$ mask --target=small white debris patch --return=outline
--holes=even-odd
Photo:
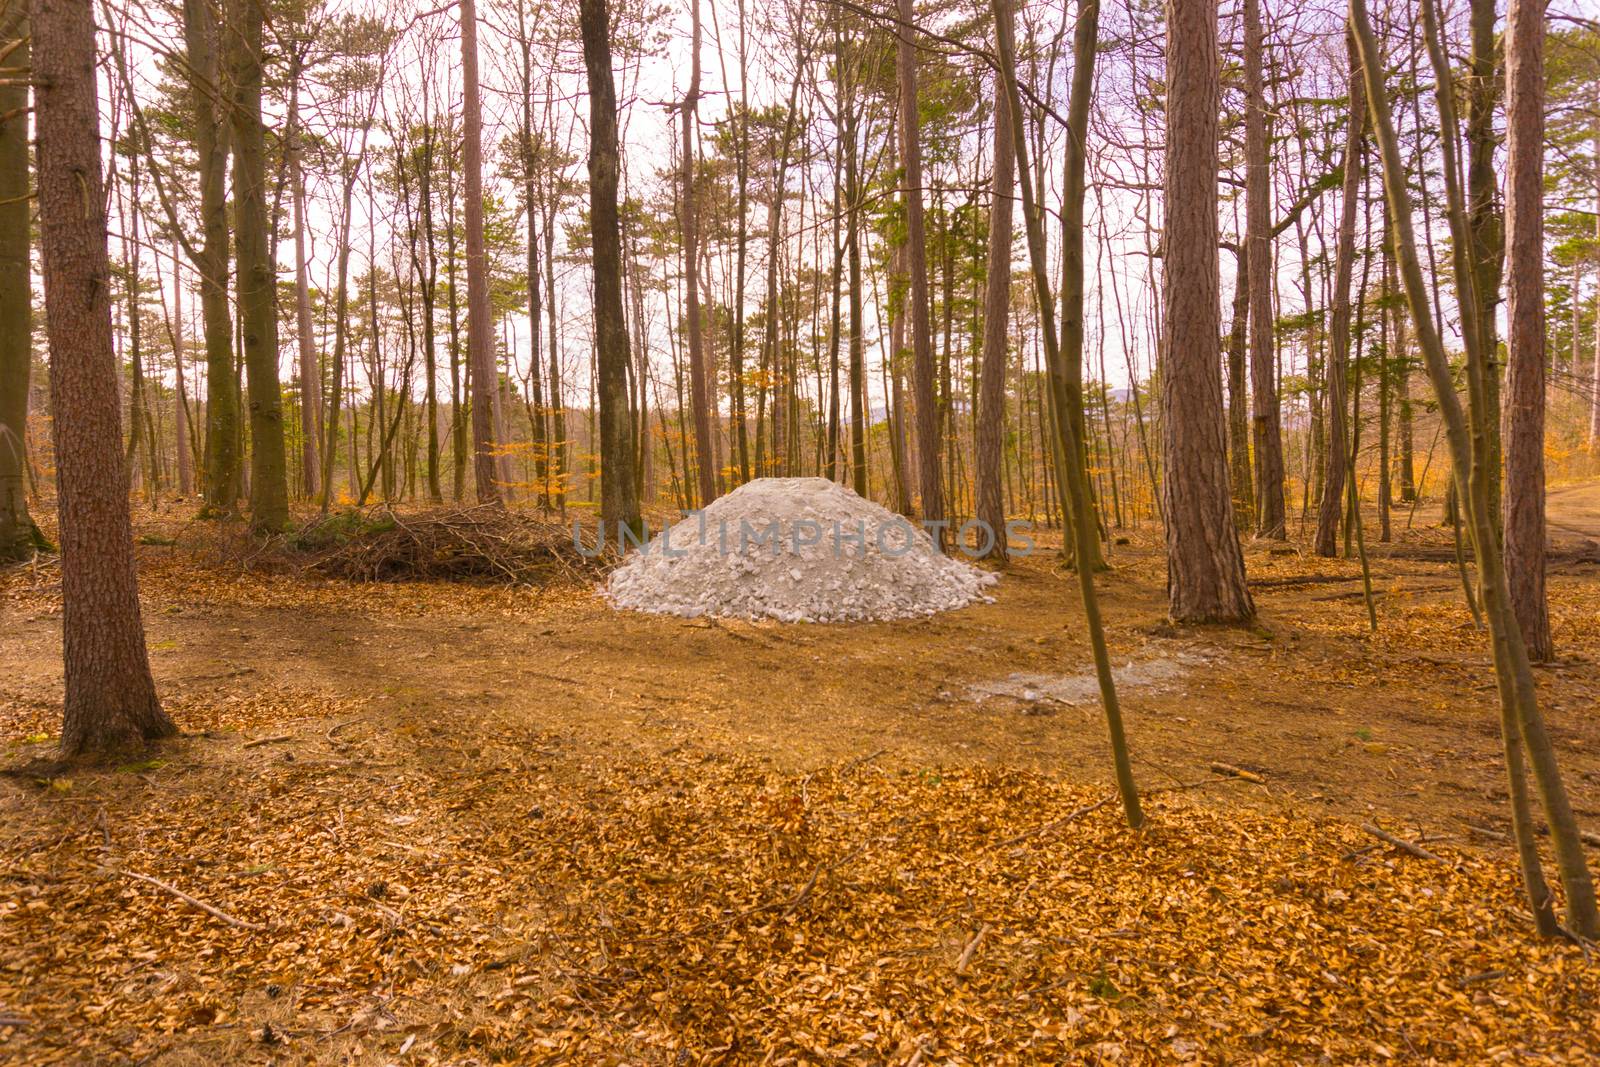
[[[1052,675],[1028,673],[1013,673],[1005,678],[975,683],[968,687],[967,698],[977,703],[995,697],[1008,697],[1032,704],[1044,702],[1075,706],[1098,702],[1100,694],[1097,675],[1091,672],[1079,675]],[[1147,688],[1162,689],[1183,676],[1194,663],[1205,661],[1181,655],[1174,657],[1135,662],[1131,661],[1120,667],[1113,667],[1113,677],[1119,689]]]
[[[764,478],[749,482],[656,536],[611,575],[603,591],[616,608],[689,617],[709,616],[790,622],[881,621],[929,615],[992,599],[983,592],[998,576],[941,554],[926,531],[916,524],[823,478]]]

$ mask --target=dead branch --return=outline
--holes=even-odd
[[[1224,762],[1211,762],[1209,768],[1213,773],[1227,777],[1231,777],[1258,784],[1265,784],[1266,779],[1261,775]]]
[[[994,847],[1003,848],[1011,846],[1029,838],[1046,832],[1098,810],[1117,798],[1114,793],[1095,803],[1083,806],[1055,820],[1045,823],[1007,839],[998,842]]]
[[[285,734],[256,739],[245,743],[242,747],[248,749],[259,747],[271,744],[289,741],[293,739],[293,735],[289,735]]]
[[[1391,834],[1372,824],[1361,824],[1361,830],[1398,849],[1421,859],[1442,863],[1448,863],[1442,857],[1425,849],[1418,845]]]
[[[960,955],[955,966],[955,973],[959,976],[964,975],[977,951],[992,928],[990,923],[983,923],[967,943]]]
[[[154,886],[234,927],[254,932],[268,932],[271,928],[265,925],[253,923],[243,920],[188,894],[161,880],[136,872],[118,868],[102,868],[110,873],[122,875]]]
[[[287,565],[337,579],[361,582],[449,581],[475,584],[543,588],[555,583],[588,584],[604,574],[616,557],[612,550],[582,548],[568,525],[519,514],[494,505],[434,509],[401,515],[385,504],[373,508],[318,517],[289,537],[273,542],[274,552],[244,559],[244,566]]]

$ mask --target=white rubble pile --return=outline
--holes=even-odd
[[[941,554],[922,527],[824,478],[759,478],[714,501],[699,517],[691,515],[658,535],[611,574],[604,593],[615,607],[688,617],[709,616],[801,622],[879,621],[929,615],[992,599],[983,592],[998,576]]]

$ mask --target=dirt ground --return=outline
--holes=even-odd
[[[531,1045],[502,1033],[490,1041],[456,1019],[456,1040],[390,1002],[406,980],[350,949],[347,973],[293,986],[294,1013],[259,978],[173,965],[162,935],[44,924],[44,909],[110,894],[217,937],[246,936],[144,883],[106,877],[141,860],[210,901],[260,902],[263,924],[289,867],[296,850],[389,850],[338,876],[392,933],[420,922],[390,890],[397,862],[429,864],[430,828],[482,816],[472,833],[502,835],[511,796],[524,824],[556,809],[592,812],[623,796],[652,807],[640,825],[668,840],[674,800],[709,780],[781,782],[806,811],[825,781],[1028,781],[1068,805],[1107,794],[1111,771],[1074,582],[1048,551],[1018,562],[995,588],[995,602],[928,619],[877,625],[787,626],[618,614],[587,590],[505,591],[434,585],[352,585],[246,571],[203,530],[171,514],[139,518],[140,551],[147,632],[159,689],[186,736],[145,765],[41,773],[60,720],[60,597],[49,567],[0,574],[0,755],[14,770],[0,782],[0,1036],[0,1060],[199,1062],[219,1055],[305,1062],[428,1055],[440,1063],[535,1060]],[[1295,546],[1248,545],[1247,564],[1260,617],[1253,628],[1173,628],[1164,621],[1164,567],[1155,530],[1126,531],[1100,584],[1140,785],[1173,790],[1170,819],[1289,820],[1365,855],[1356,824],[1374,822],[1488,871],[1509,868],[1497,711],[1485,640],[1464,606],[1448,533],[1399,511],[1394,544],[1369,543],[1380,629],[1369,633],[1356,562],[1316,559]],[[1600,828],[1600,483],[1551,490],[1553,628],[1561,660],[1536,672],[1575,808],[1587,827]],[[1426,1034],[1374,1024],[1367,1046],[1323,1046],[1235,1020],[1206,1037],[1174,1021],[1166,1043],[1119,1042],[1115,1029],[1019,1060],[1383,1059]],[[843,1048],[794,1038],[721,1048],[680,1019],[655,1036],[615,1037],[604,1060],[540,1045],[575,1062],[762,1062],[825,1061],[946,1062],[913,1033]],[[516,943],[500,863],[434,874],[495,885],[496,915],[473,953],[456,950],[462,983],[483,973],[485,947]],[[1444,1024],[1423,1059],[1471,1059],[1491,1048],[1566,1059],[1576,1047],[1522,1037],[1453,1047]],[[1012,838],[1055,810],[1028,800],[967,828],[974,842]],[[807,854],[780,895],[797,909],[845,856]],[[178,1018],[139,1006],[139,989],[192,993]],[[570,994],[588,1017],[630,1017],[592,988]],[[129,986],[141,951],[165,959],[150,987]],[[942,1048],[962,1063],[988,1060],[946,1032]],[[563,1033],[528,1016],[511,1024],[511,1035]],[[336,912],[360,929],[365,914],[327,898],[316,913]],[[1600,998],[1590,984],[1577,1018],[1600,1022]],[[1494,874],[1499,891],[1516,907],[1510,877]],[[300,940],[265,971],[286,971]],[[38,943],[98,935],[100,945]]]

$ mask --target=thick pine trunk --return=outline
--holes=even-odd
[[[228,211],[226,181],[228,150],[227,128],[216,99],[221,82],[218,55],[218,29],[206,0],[184,0],[184,23],[197,159],[202,243],[194,263],[200,282],[200,302],[207,371],[204,497],[207,510],[231,514],[237,506],[241,459],[238,379],[233,350],[233,329],[228,296]]]
[[[1002,478],[1005,408],[1005,374],[1009,348],[1009,315],[1013,229],[1013,205],[1016,192],[1014,132],[1003,79],[997,72],[993,164],[983,312],[983,336],[975,436],[975,464],[976,516],[992,539],[991,557],[1004,561],[1008,557]],[[1009,0],[995,0],[996,18],[1014,26],[1014,13]]]
[[[47,332],[51,355],[50,380],[60,522],[65,694],[61,747],[65,756],[115,750],[177,733],[160,706],[150,670],[139,608],[126,472],[122,459],[116,364],[112,339],[107,224],[102,184],[92,7],[75,0],[39,0],[32,20],[38,147],[37,201]]]
[[[616,106],[609,35],[609,16],[605,0],[581,0],[580,19],[590,101],[590,217],[593,240],[594,292],[598,357],[599,426],[601,462],[601,519],[607,523],[639,531],[640,519],[629,418],[627,391],[629,344],[623,307],[621,249],[617,201],[619,170]]]
[[[30,63],[27,4],[18,0],[0,12],[0,69],[0,563],[28,558],[35,549],[37,534],[26,504],[26,445],[29,385],[32,357],[31,318],[32,285],[30,254],[29,152],[26,72]]]
[[[913,0],[898,0],[897,59],[899,90],[899,131],[907,232],[906,261],[909,284],[907,313],[912,337],[912,375],[916,426],[917,480],[921,495],[920,508],[923,522],[932,525],[939,545],[946,544],[945,513],[940,465],[939,416],[935,396],[935,372],[932,347],[923,194],[923,172],[914,33],[915,13]]]
[[[1535,0],[1511,0],[1506,43],[1507,124],[1506,203],[1507,289],[1507,344],[1504,528],[1506,567],[1511,602],[1532,660],[1545,661],[1554,657],[1545,591],[1545,483],[1544,460],[1545,385],[1544,249],[1543,245],[1544,27],[1542,4]]]
[[[1246,174],[1249,316],[1251,390],[1254,410],[1253,426],[1257,535],[1280,540],[1286,536],[1284,489],[1284,466],[1274,345],[1271,280],[1274,263],[1269,213],[1271,197],[1267,121],[1262,71],[1263,38],[1259,0],[1244,0],[1244,68],[1246,92]]]
[[[1216,10],[1207,0],[1168,0],[1167,57],[1168,65],[1167,142],[1163,227],[1165,250],[1161,284],[1164,330],[1162,338],[1162,427],[1165,467],[1162,489],[1168,565],[1169,613],[1180,622],[1239,621],[1254,616],[1230,497],[1221,382],[1217,195],[1219,83]]]
[[[236,147],[233,180],[239,314],[249,391],[251,529],[260,534],[285,530],[289,522],[285,440],[279,366],[276,267],[272,257],[270,239],[271,217],[267,194],[265,128],[261,117],[263,10],[258,0],[239,0],[229,19],[234,87],[232,121]]]

